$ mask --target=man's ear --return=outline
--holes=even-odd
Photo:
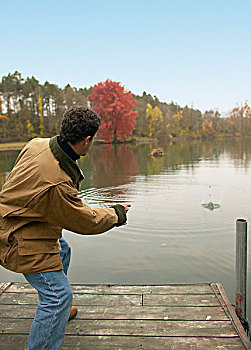
[[[87,136],[86,139],[86,143],[90,143],[92,141],[92,137],[91,136]]]

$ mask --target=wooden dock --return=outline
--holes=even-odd
[[[206,283],[204,284],[137,285],[91,285],[73,284],[74,303],[78,308],[78,314],[76,318],[67,324],[65,339],[60,349],[64,350],[101,349],[111,350],[136,349],[170,349],[174,350],[193,349],[213,350],[222,349],[251,349],[251,344],[240,323],[221,285],[214,283]],[[36,291],[27,283],[0,283],[0,350],[21,350],[25,349],[29,332],[38,300]]]

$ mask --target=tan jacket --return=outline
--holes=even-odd
[[[85,235],[101,233],[110,229],[118,223],[118,217],[114,208],[102,208],[92,209],[83,203],[78,196],[77,188],[83,177],[77,165],[58,145],[55,137],[51,139],[34,139],[27,144],[21,152],[0,193],[0,263],[6,268],[16,272],[33,273],[58,270],[62,269],[62,265],[59,252],[61,247],[58,240],[62,235],[63,228]]]

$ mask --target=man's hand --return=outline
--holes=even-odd
[[[124,208],[125,207],[127,213],[129,209],[130,209],[131,205],[132,204],[123,204]]]
[[[117,204],[111,207],[114,208],[116,213],[118,217],[118,221],[116,225],[116,226],[120,226],[126,224],[126,220],[127,216],[126,215],[128,211],[131,206],[131,204]]]

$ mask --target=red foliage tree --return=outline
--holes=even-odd
[[[136,100],[133,99],[133,94],[125,90],[125,88],[121,86],[119,82],[114,82],[108,79],[104,82],[99,83],[93,87],[92,94],[88,96],[88,100],[90,103],[92,109],[102,117],[102,123],[100,129],[100,137],[105,139],[108,142],[119,140],[124,141],[128,135],[131,135],[132,133],[138,112],[133,110],[136,104]]]

